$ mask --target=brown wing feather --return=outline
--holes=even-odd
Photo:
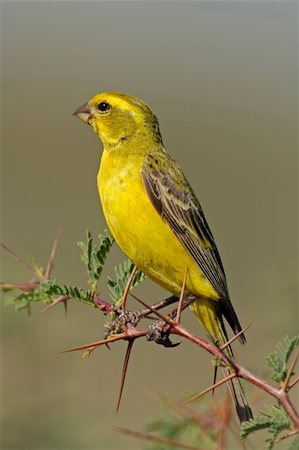
[[[177,163],[166,154],[159,151],[147,155],[142,168],[142,175],[146,190],[153,205],[162,218],[167,222],[174,233],[185,248],[194,259],[205,276],[209,281],[219,296],[222,307],[222,312],[235,333],[241,331],[241,327],[230,300],[223,266],[212,234],[199,203],[193,191]],[[241,339],[244,343],[245,339],[243,335]]]

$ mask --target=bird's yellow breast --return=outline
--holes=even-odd
[[[99,192],[104,215],[110,230],[119,246],[132,261],[152,279],[168,290],[176,294],[180,293],[186,267],[188,267],[188,273],[186,287],[187,291],[196,295],[217,299],[218,295],[192,258],[176,237],[169,226],[161,217],[155,209],[149,199],[142,180],[141,171],[144,156],[125,152],[104,150],[97,179]]]

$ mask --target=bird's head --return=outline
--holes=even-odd
[[[99,135],[105,147],[113,147],[134,138],[141,139],[143,135],[157,142],[162,142],[157,118],[148,105],[135,97],[120,93],[104,92],[98,94],[76,110],[73,114],[86,123],[92,126],[93,130]]]

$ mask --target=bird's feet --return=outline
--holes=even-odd
[[[126,330],[129,324],[135,327],[138,323],[141,318],[141,313],[137,311],[133,312],[127,310],[123,308],[118,307],[114,311],[110,313],[110,317],[108,322],[105,326],[106,328],[105,335],[105,339],[112,335],[119,334]]]
[[[178,346],[181,342],[174,343],[170,340],[169,336],[171,328],[170,327],[164,320],[160,319],[156,321],[151,325],[150,324],[148,335],[147,333],[146,339],[149,341],[153,341],[160,345],[162,345],[165,347],[174,347]]]

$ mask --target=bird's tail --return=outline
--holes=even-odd
[[[215,343],[220,346],[221,346],[227,342],[227,335],[223,321],[222,315],[218,306],[217,301],[205,298],[200,298],[192,303],[191,308],[196,316],[210,335]],[[235,405],[238,416],[241,423],[250,419],[253,417],[252,412],[245,395],[244,389],[239,378],[232,378],[227,384]],[[225,351],[228,357],[232,358],[233,356],[232,350],[230,346],[227,346]],[[230,374],[231,370],[227,367],[223,369],[226,376]]]

